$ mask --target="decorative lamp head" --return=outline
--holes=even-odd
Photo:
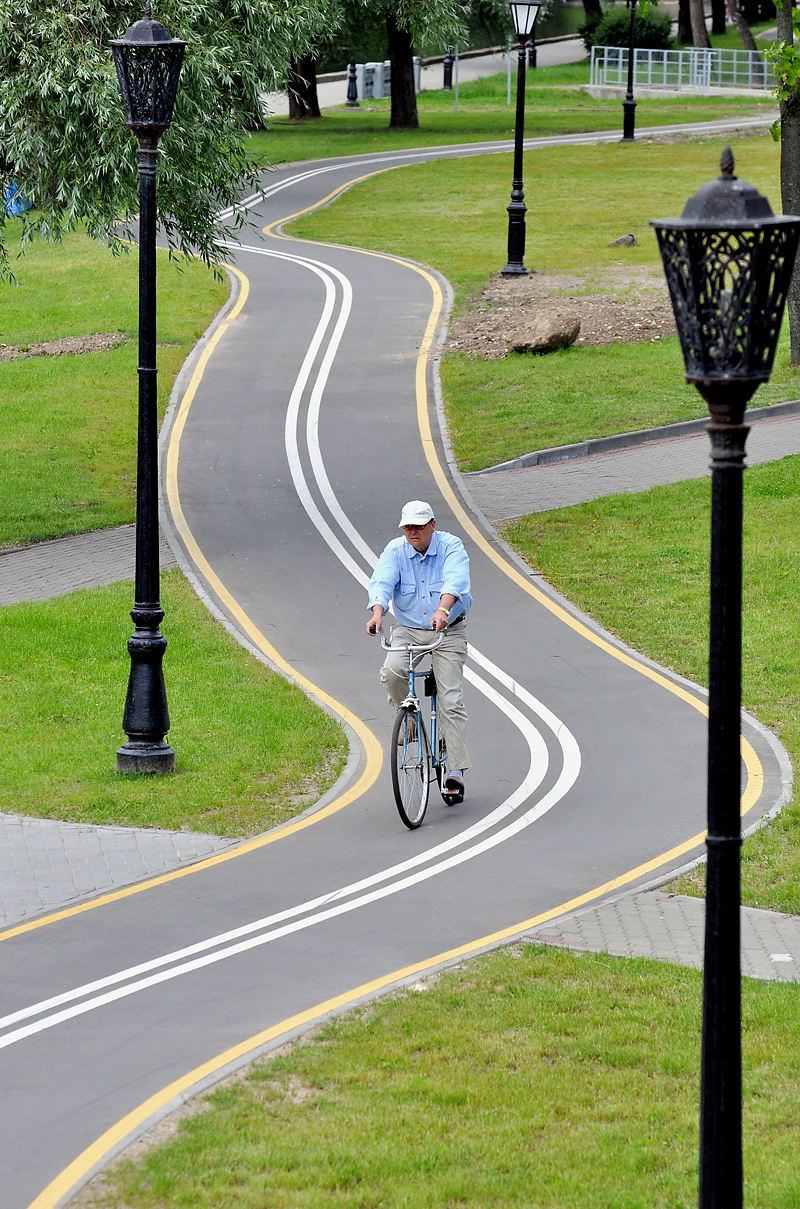
[[[509,0],[511,13],[515,31],[519,38],[526,39],[532,35],[537,15],[543,0]]]
[[[148,1],[144,7],[143,18],[133,24],[122,39],[113,39],[111,43],[126,119],[126,124],[138,134],[152,133],[157,139],[168,128],[171,122],[183,57],[187,43],[172,37],[163,25],[152,17],[151,5]]]
[[[684,357],[687,382],[694,384],[710,405],[713,395],[715,410],[724,396],[739,415],[758,386],[770,377],[800,234],[800,217],[774,215],[767,199],[753,186],[735,177],[732,149],[726,146],[721,157],[721,175],[704,186],[687,201],[681,217],[653,220]]]

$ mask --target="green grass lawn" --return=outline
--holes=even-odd
[[[487,361],[456,353],[443,356],[442,373],[446,409],[457,457],[463,470],[476,470],[540,448],[704,415],[705,407],[696,392],[685,385],[677,337],[653,343],[622,344],[605,348],[577,347],[544,358],[510,354],[505,360]],[[583,274],[590,283],[606,274],[660,267],[649,217],[679,213],[687,197],[718,171],[721,138],[679,144],[552,148],[529,153],[526,160],[527,264],[538,272]],[[291,224],[290,230],[299,236],[390,252],[430,264],[444,273],[456,289],[456,311],[472,306],[482,286],[506,261],[506,207],[512,171],[512,157],[502,155],[418,165],[385,173],[353,188],[333,205]],[[765,192],[779,210],[779,151],[769,136],[732,139],[739,172]],[[783,336],[770,383],[758,395],[759,404],[800,396],[800,374],[789,366],[788,340]],[[609,248],[609,242],[626,231],[637,236],[637,247]],[[591,181],[591,205],[586,200],[587,181]]]
[[[459,85],[459,114],[454,111],[454,92],[431,90],[418,94],[419,130],[389,130],[390,101],[372,101],[352,111],[342,106],[326,109],[320,119],[296,122],[284,117],[271,119],[268,130],[251,135],[251,153],[260,163],[276,163],[415,147],[513,138],[515,105],[507,106],[507,76],[502,73]],[[589,59],[577,63],[539,69],[527,75],[525,132],[527,137],[551,134],[614,129],[622,124],[621,101],[590,98],[581,88],[589,82]],[[659,99],[641,97],[637,104],[637,128],[776,112],[776,103],[757,98],[684,97]]]
[[[138,258],[135,252],[115,258],[81,234],[73,234],[60,245],[31,244],[24,257],[12,263],[20,284],[0,283],[0,343],[18,345],[96,333],[123,332],[126,342],[108,351],[69,356],[23,358],[0,363],[0,546],[10,546],[127,522],[134,519],[137,396]],[[188,352],[228,297],[228,285],[197,263],[180,270],[159,252],[158,336],[159,409],[162,416],[176,375]]]
[[[315,1040],[254,1068],[203,1099],[170,1141],[99,1178],[86,1204],[94,1209],[266,1209],[320,1209],[324,1207],[438,1209],[686,1209],[696,1204],[700,973],[647,961],[517,946],[446,973],[424,992],[404,991],[323,1026]],[[800,1203],[796,1098],[800,1069],[800,994],[797,986],[745,981],[743,991],[744,1148],[746,1203],[764,1209],[786,1209]]]
[[[527,516],[504,526],[505,535],[522,555],[567,597],[637,649],[699,683],[707,684],[710,479],[658,487],[644,493],[609,497],[571,508]],[[780,737],[796,766],[800,757],[800,632],[798,625],[798,583],[800,579],[800,457],[792,456],[770,465],[750,467],[745,476],[743,647],[743,704]],[[800,913],[800,804],[796,798],[771,825],[744,842],[741,893],[746,905]],[[682,891],[702,893],[704,870],[680,885]]]
[[[126,739],[120,727],[130,664],[127,648],[134,584],[125,582],[44,601],[0,608],[0,725],[4,739],[0,753],[0,811],[86,823],[196,830],[230,836],[254,835],[300,812],[335,781],[345,756],[345,738],[334,720],[310,702],[303,692],[260,663],[235,642],[212,617],[179,571],[162,574],[163,631],[169,643],[164,663],[172,726],[169,738],[177,753],[177,774],[165,777],[123,777],[115,774],[116,748]]]

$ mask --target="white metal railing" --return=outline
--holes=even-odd
[[[778,84],[771,67],[759,51],[711,49],[659,50],[636,48],[634,54],[634,86],[660,89],[690,89],[707,93],[716,88],[759,89],[774,89]],[[591,86],[611,85],[627,87],[628,48],[594,46],[591,50]]]

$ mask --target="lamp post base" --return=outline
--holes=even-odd
[[[623,136],[621,142],[635,142],[635,119],[636,101],[627,99],[622,102],[623,108]]]
[[[516,276],[529,275],[529,272],[523,263],[519,262],[509,262],[501,271],[501,276],[507,277]]]
[[[155,743],[131,741],[117,749],[117,773],[146,775],[174,773],[176,764],[175,751],[166,743]]]

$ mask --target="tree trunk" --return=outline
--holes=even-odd
[[[692,32],[692,43],[695,48],[706,49],[710,47],[710,43],[705,25],[704,6],[704,0],[690,0],[690,12]]]
[[[750,51],[757,51],[758,49],[755,40],[740,8],[738,0],[730,0],[730,8],[729,13],[731,21],[734,25],[742,41],[745,48]]]
[[[725,0],[711,0],[712,12],[712,28],[711,32],[715,35],[724,35],[726,32],[726,4]],[[731,0],[731,4],[735,4],[737,0]]]
[[[691,45],[693,42],[693,38],[690,9],[690,0],[679,0],[677,36],[677,40],[680,45]]]
[[[583,4],[585,16],[588,19],[596,16],[598,20],[603,16],[600,0],[583,0]]]
[[[289,99],[289,115],[291,119],[320,118],[321,115],[318,100],[316,78],[316,66],[314,58],[311,54],[305,54],[290,61],[287,84]]]
[[[416,97],[414,85],[413,48],[410,30],[401,28],[398,24],[395,11],[386,9],[386,26],[391,75],[391,108],[390,129],[417,129],[419,125]]]
[[[788,100],[780,102],[780,168],[782,209],[785,214],[800,214],[800,87],[796,86]],[[790,356],[792,365],[800,364],[800,267],[796,260],[787,298],[787,310],[790,332]],[[791,0],[779,0],[776,6],[777,42],[793,43],[792,14]]]

